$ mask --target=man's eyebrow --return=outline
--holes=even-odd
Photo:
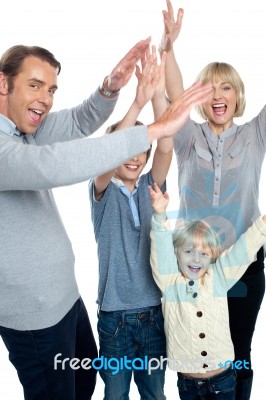
[[[42,85],[44,84],[44,81],[41,80],[37,78],[31,78],[27,80],[30,82],[34,82],[38,83]],[[58,86],[55,84],[50,87],[52,89],[58,89]]]

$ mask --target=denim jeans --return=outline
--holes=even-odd
[[[60,322],[53,326],[46,328],[37,330],[19,331],[3,327],[0,327],[0,334],[9,353],[9,359],[16,369],[20,381],[23,386],[25,400],[89,400],[93,394],[96,382],[96,375],[97,371],[93,368],[89,369],[80,368],[75,370],[67,363],[63,365],[60,361],[55,368],[55,356],[60,353],[59,360],[67,358],[72,359],[76,357],[80,359],[89,358],[93,359],[98,356],[97,349],[86,308],[81,298],[76,301],[71,309]]]
[[[236,378],[236,371],[229,368],[218,375],[211,378],[202,379],[198,378],[190,378],[186,377],[179,373],[178,374],[178,383],[179,395],[181,400],[235,400]]]
[[[121,365],[115,372],[108,364],[105,368],[100,369],[100,374],[105,384],[105,400],[129,400],[130,381],[133,376],[142,400],[165,400],[164,390],[165,370],[166,362],[162,363],[162,368],[155,369],[149,374],[148,369],[141,369],[147,359],[155,358],[159,360],[166,357],[166,343],[164,331],[164,325],[161,306],[140,309],[110,312],[99,311],[98,316],[98,330],[100,346],[99,354],[111,363],[110,358],[130,360],[127,368]],[[142,360],[138,360],[132,361],[137,358]]]

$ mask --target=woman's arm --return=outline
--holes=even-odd
[[[168,97],[171,102],[173,101],[184,91],[182,75],[176,59],[173,46],[175,41],[179,35],[182,25],[182,21],[184,13],[184,10],[180,8],[178,11],[176,21],[174,18],[174,14],[172,5],[170,0],[166,0],[167,6],[167,11],[163,10],[164,27],[164,31],[162,36],[161,43],[159,49],[160,53],[167,52],[166,65],[165,69],[166,77],[166,90]]]

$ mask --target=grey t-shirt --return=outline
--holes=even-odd
[[[154,185],[151,173],[141,175],[139,180],[137,190],[133,196],[139,214],[140,226],[136,226],[128,199],[122,192],[116,184],[111,181],[100,201],[96,201],[94,197],[94,182],[90,180],[89,191],[91,206],[91,213],[95,236],[98,247],[99,269],[99,282],[97,302],[104,311],[126,310],[159,305],[161,301],[161,294],[152,276],[150,261],[150,236],[152,209],[147,185]],[[161,190],[165,191],[165,184]]]

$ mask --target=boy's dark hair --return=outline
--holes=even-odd
[[[57,70],[57,76],[61,70],[61,64],[56,59],[53,54],[46,49],[41,47],[35,46],[15,45],[4,52],[0,60],[0,72],[2,72],[8,76],[8,80],[9,92],[14,88],[13,79],[15,76],[19,74],[23,62],[27,57],[32,56],[36,57],[42,60],[47,62]]]
[[[116,131],[118,126],[120,122],[121,121],[119,121],[115,123],[110,126],[106,129],[106,133],[108,134],[112,133]],[[147,149],[147,160],[146,160],[147,162],[149,158],[151,153],[152,148],[152,144],[149,149],[148,151]],[[143,123],[137,120],[135,123],[135,126],[145,125]]]

